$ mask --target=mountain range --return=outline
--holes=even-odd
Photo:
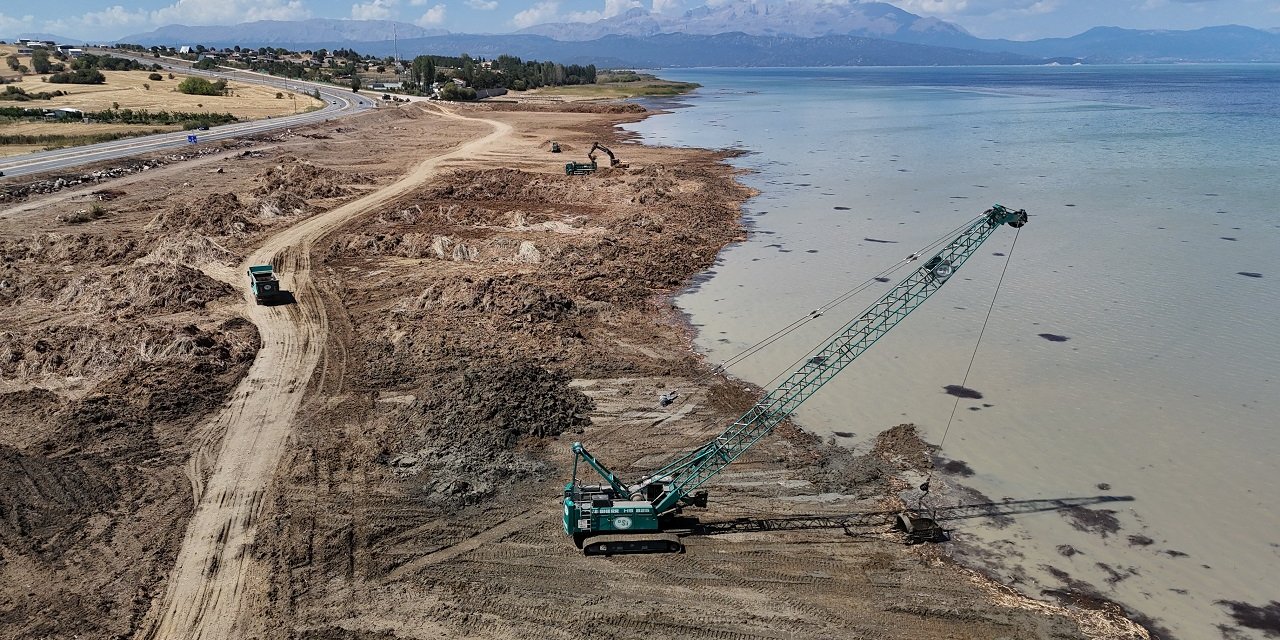
[[[144,45],[269,46],[299,50],[346,47],[368,54],[408,57],[423,53],[492,57],[503,53],[529,58],[605,66],[662,67],[721,66],[950,65],[995,64],[1194,62],[1280,62],[1280,31],[1229,25],[1186,31],[1098,27],[1072,37],[1022,41],[977,38],[953,23],[913,14],[883,2],[833,2],[821,0],[726,0],[675,14],[660,14],[638,7],[599,21],[541,24],[510,34],[477,35],[455,34],[401,22],[322,19],[250,22],[231,26],[166,26],[151,32],[128,36],[118,41]]]

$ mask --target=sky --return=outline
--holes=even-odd
[[[0,1],[0,37],[11,38],[22,32],[50,33],[88,42],[110,40],[172,24],[200,25],[229,24],[258,20],[287,20],[316,18],[391,19],[461,33],[504,33],[544,22],[588,22],[615,15],[634,7],[675,14],[705,4],[717,4],[728,0],[354,0],[125,0],[111,5],[109,0],[57,0],[42,2],[22,2]],[[980,37],[1020,39],[1072,36],[1097,25],[1152,29],[1189,29],[1222,24],[1238,24],[1267,29],[1280,28],[1280,0],[894,0],[889,3],[916,14],[951,21]],[[808,0],[839,3],[857,0]]]

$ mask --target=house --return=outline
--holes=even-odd
[[[75,108],[63,107],[54,110],[53,115],[58,119],[64,119],[73,118],[80,119],[84,117],[82,111]]]
[[[179,54],[190,54],[192,51],[192,47],[190,46],[181,46],[179,50]]]
[[[77,48],[70,48],[65,52],[72,58],[81,58],[84,54],[84,50]]]
[[[369,88],[374,91],[397,90],[402,90],[403,82],[375,82],[370,84]]]
[[[31,47],[27,46],[19,46],[17,49],[17,55],[30,55],[33,51]]]

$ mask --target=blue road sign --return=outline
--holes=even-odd
[[[196,144],[197,142],[197,135],[188,135],[187,137],[187,141],[192,144]]]

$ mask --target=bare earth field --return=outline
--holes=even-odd
[[[843,514],[890,514],[933,458],[910,426],[888,425],[872,451],[854,451],[823,443],[787,425],[710,484],[712,503],[685,537],[686,554],[586,558],[561,531],[559,498],[577,439],[627,477],[714,435],[752,403],[754,391],[723,377],[694,383],[705,371],[668,299],[742,234],[739,206],[749,195],[716,152],[644,147],[624,139],[613,125],[644,114],[610,105],[508,105],[389,108],[92,185],[22,196],[0,211],[0,605],[0,637],[389,639],[394,638],[1148,638],[1113,605],[1081,597],[1057,604],[1028,600],[948,561],[946,546],[906,547],[882,517],[822,526]],[[274,263],[291,303],[258,307],[241,282],[246,264]],[[595,139],[610,146],[628,167],[564,177],[563,162],[580,158]],[[656,397],[675,386],[681,401],[660,409]]]

